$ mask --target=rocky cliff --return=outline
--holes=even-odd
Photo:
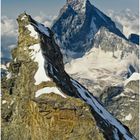
[[[69,80],[69,76],[65,74],[63,67],[62,57],[58,47],[52,39],[51,32],[46,29],[48,34],[49,32],[51,37],[47,36],[47,38],[43,33],[37,34],[36,33],[34,28],[36,27],[37,23],[35,23],[29,15],[23,14],[17,18],[19,26],[19,30],[18,47],[14,49],[12,53],[13,57],[13,61],[10,63],[8,76],[2,80],[2,140],[18,140],[20,139],[25,140],[30,139],[35,140],[39,140],[70,139],[74,140],[81,139],[104,139],[102,133],[100,133],[95,121],[92,116],[87,105],[83,102],[77,99],[70,97],[56,95],[55,93],[61,94],[54,81],[46,77],[44,71],[38,68],[42,66],[33,57],[37,56],[40,61],[44,61],[38,53],[40,53],[37,47],[41,40],[46,39],[45,49],[49,56],[48,61],[52,59],[53,63],[53,66],[56,66],[62,79],[64,73],[65,81],[64,83]],[[51,94],[40,94],[36,92],[46,87],[46,93],[47,93],[47,88],[53,91],[49,91]],[[40,24],[38,25],[44,27],[43,32],[46,28]],[[42,72],[38,75],[37,71]],[[74,92],[68,91],[69,94]],[[32,27],[31,24],[36,24]],[[29,47],[34,46],[34,49]],[[67,83],[69,88],[70,84]],[[45,77],[40,77],[41,75]]]
[[[139,139],[139,103],[139,92],[138,87],[139,81],[138,81],[140,77],[139,74],[134,73],[134,74],[129,78],[130,80],[133,75],[137,75],[137,79],[132,79],[131,81],[127,82],[129,80],[126,80],[127,84],[126,83],[124,87],[116,86],[114,86],[106,87],[103,91],[100,97],[101,99],[101,100],[106,107],[113,115],[114,116],[122,122],[127,126],[128,126],[132,133]]]
[[[129,36],[129,40],[132,42],[137,44],[138,46],[139,44],[139,35],[135,34],[130,34]]]
[[[19,29],[18,46],[12,51],[12,55],[13,59],[8,68],[8,72],[7,76],[2,79],[2,140],[20,140],[18,139],[26,140],[30,139],[31,140],[75,140],[79,139],[84,140],[102,140],[104,139],[111,140],[115,139],[134,140],[135,138],[131,133],[128,128],[119,121],[113,117],[91,93],[80,84],[76,81],[71,78],[64,70],[63,59],[60,50],[59,46],[55,43],[52,31],[48,28],[32,19],[31,16],[24,13],[19,16],[17,20],[19,25]]]

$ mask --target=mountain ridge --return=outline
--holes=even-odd
[[[65,54],[68,51],[76,52],[78,54],[77,55],[81,53],[81,57],[82,56],[88,51],[91,49],[94,43],[94,40],[93,40],[95,33],[103,26],[105,27],[110,30],[109,31],[114,33],[123,38],[127,40],[126,38],[120,31],[116,26],[114,22],[107,16],[102,12],[94,6],[88,1],[84,1],[85,3],[84,11],[83,9],[82,11],[79,7],[77,12],[77,10],[75,10],[76,5],[78,8],[80,1],[77,5],[76,1],[74,2],[76,3],[73,7],[73,4],[68,4],[66,3],[62,9],[61,8],[60,13],[57,19],[54,23],[51,29],[53,30],[56,35],[56,40],[59,45],[65,50]]]
[[[28,128],[29,132],[26,132],[26,135],[20,134],[21,138],[22,137],[27,138],[34,136],[36,136],[35,140],[38,139],[38,135],[30,135],[35,133],[41,127],[39,122],[36,122],[36,117],[40,119],[40,112],[36,107],[38,107],[38,103],[43,107],[47,106],[43,99],[43,95],[51,93],[58,94],[60,97],[67,98],[70,96],[78,97],[91,107],[91,108],[98,127],[106,139],[110,140],[115,139],[136,139],[129,131],[127,127],[123,126],[123,124],[112,116],[92,94],[85,88],[81,84],[69,77],[65,71],[63,63],[62,55],[58,46],[54,41],[53,34],[50,29],[45,27],[41,24],[32,19],[30,16],[25,13],[19,16],[17,20],[19,24],[19,36],[18,47],[13,50],[13,60],[10,65],[10,70],[11,76],[7,79],[5,79],[5,85],[10,82],[11,86],[6,89],[4,87],[3,91],[6,95],[4,97],[8,96],[10,101],[14,96],[14,100],[10,104],[12,105],[8,108],[13,108],[12,112],[5,114],[5,112],[2,112],[2,116],[5,121],[6,122],[2,124],[9,123],[7,127],[5,124],[4,130],[9,130],[8,132],[14,128],[15,122],[19,123],[20,121],[24,121],[24,125],[22,124],[18,127],[26,125],[27,126],[22,128]],[[16,134],[12,134],[15,132],[11,131],[11,140],[16,138],[14,136],[19,134],[19,129]],[[10,102],[4,99],[2,100],[3,106],[8,104]],[[35,126],[35,131],[30,133],[31,126]],[[28,123],[28,116],[32,121]],[[44,79],[40,79],[41,75],[43,75]],[[35,100],[39,100],[39,103],[34,102]],[[30,106],[23,106],[27,103]],[[39,135],[42,135],[41,131],[39,131]],[[38,99],[42,96],[41,100]],[[25,115],[23,109],[25,109]],[[35,123],[32,125],[33,121]],[[39,115],[38,117],[35,114]],[[29,113],[33,111],[33,113]],[[46,122],[46,118],[44,121]]]

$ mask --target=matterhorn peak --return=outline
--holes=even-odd
[[[88,0],[67,0],[67,3],[70,4],[76,4],[80,3],[84,3]]]
[[[116,26],[114,22],[106,15],[93,5],[91,4],[89,0],[67,0],[67,2],[61,10],[57,20],[54,23],[52,27],[52,29],[56,35],[58,40],[59,44],[63,50],[68,50],[71,52],[67,54],[68,56],[74,58],[78,56],[79,57],[83,56],[83,55],[93,47],[94,41],[94,36],[98,31],[101,27],[106,27],[109,31],[114,33],[122,38],[126,39],[126,38]]]
[[[77,12],[84,12],[85,11],[87,2],[89,2],[89,0],[67,0],[67,5],[69,5]]]

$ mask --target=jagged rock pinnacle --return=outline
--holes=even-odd
[[[80,13],[84,13],[86,10],[85,11],[87,2],[90,2],[87,0],[67,0],[67,5],[70,5],[76,12]]]
[[[88,0],[67,0],[67,3],[70,4],[79,3],[83,3],[87,1]]]
[[[11,64],[11,68],[10,71],[12,76],[9,79],[5,80],[5,85],[3,90],[4,98],[3,96],[2,117],[3,121],[2,122],[4,127],[2,131],[2,138],[7,139],[13,140],[18,139],[49,140],[53,140],[57,137],[59,139],[64,139],[71,138],[74,140],[81,139],[88,140],[90,136],[91,138],[99,140],[103,140],[103,134],[105,138],[110,140],[115,139],[119,139],[136,140],[126,127],[113,117],[90,92],[79,83],[75,80],[70,77],[65,71],[63,62],[62,55],[58,46],[55,42],[53,36],[51,36],[48,28],[34,20],[30,16],[26,14],[21,14],[18,19],[19,27],[19,35],[18,46],[15,50],[15,58]],[[78,97],[87,104],[85,109],[83,101],[79,107],[73,104],[77,103],[77,99],[73,97]],[[91,113],[87,108],[91,107]],[[73,96],[72,101],[70,101],[71,97],[69,96]],[[99,133],[99,128],[102,133]],[[8,84],[8,83],[10,83],[10,89]],[[98,129],[96,126],[97,123]],[[86,113],[88,110],[88,114]]]

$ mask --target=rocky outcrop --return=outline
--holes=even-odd
[[[97,33],[94,38],[94,47],[98,48],[101,47],[101,49],[105,51],[106,52],[112,52],[112,54],[114,50],[114,53],[121,50],[122,56],[121,55],[117,56],[115,56],[115,53],[114,56],[115,58],[120,57],[120,59],[122,59],[128,55],[128,53],[134,53],[137,57],[139,56],[138,51],[138,45],[135,44],[126,40],[125,40],[122,38],[111,32],[106,28],[105,27],[101,27],[99,31]]]
[[[137,44],[138,46],[139,44],[139,35],[135,34],[130,34],[128,39],[132,42]]]
[[[5,97],[2,100],[2,139],[5,140],[17,140],[21,139],[25,140],[29,139],[36,140],[55,140],[56,138],[62,140],[60,139],[68,140],[66,139],[72,140],[76,140],[80,138],[82,140],[86,140],[93,139],[102,140],[104,139],[102,133],[100,133],[96,125],[96,121],[93,119],[91,114],[90,113],[89,109],[86,104],[85,104],[78,99],[69,98],[65,99],[62,98],[55,94],[51,94],[53,95],[42,96],[36,100],[25,98],[21,99],[20,96],[17,100],[17,97],[13,96]],[[10,99],[14,97],[14,99]]]
[[[105,106],[113,115],[115,117],[125,124],[127,126],[128,126],[132,133],[139,139],[139,104],[139,99],[138,90],[135,90],[135,88],[132,88],[132,82],[131,84],[129,83],[127,86],[125,87],[114,86],[110,87],[106,87],[102,93],[102,95],[100,97],[101,100]],[[133,82],[133,86],[138,88],[138,86],[136,82]],[[129,84],[130,84],[131,86],[129,88]]]
[[[53,66],[58,67],[61,77],[56,76],[62,79],[69,78],[64,71],[63,67],[64,67],[61,57],[62,57],[60,52],[53,40],[48,37],[43,38],[43,34],[38,38],[31,36],[31,31],[28,30],[27,25],[35,23],[29,15],[23,14],[18,17],[17,22],[18,20],[19,25],[19,30],[18,47],[14,49],[12,53],[13,57],[13,61],[11,62],[8,70],[11,75],[7,80],[6,76],[2,81],[2,140],[18,140],[20,139],[25,140],[29,139],[34,140],[55,140],[56,138],[60,140],[64,139],[65,140],[75,140],[79,139],[83,140],[94,139],[100,140],[104,139],[102,134],[97,127],[95,119],[91,115],[89,107],[85,103],[79,99],[74,98],[70,97],[65,98],[54,93],[39,96],[38,98],[35,98],[35,91],[36,91],[44,87],[56,87],[56,83],[52,80],[45,82],[40,83],[39,85],[35,85],[35,81],[34,76],[38,68],[38,64],[31,59],[31,52],[32,50],[28,47],[41,42],[40,39],[45,39],[46,43],[44,50],[48,55],[46,53],[46,57],[49,55],[49,58],[46,58],[48,60],[53,61]],[[71,85],[65,81],[65,84],[68,84],[68,88]],[[72,93],[72,90],[67,93]]]
[[[76,81],[71,78],[64,70],[63,60],[62,55],[59,47],[54,40],[52,31],[34,20],[28,15],[25,13],[19,16],[17,20],[19,25],[18,47],[14,49],[12,53],[13,59],[8,69],[10,75],[8,77],[4,77],[2,81],[2,139],[7,140],[17,140],[21,139],[25,140],[29,139],[34,140],[56,140],[54,139],[63,140],[75,140],[79,139],[84,140],[93,140],[95,139],[100,140],[105,139],[109,140],[116,139],[127,139],[134,140],[135,138],[125,126],[111,115],[91,93],[80,84]]]

